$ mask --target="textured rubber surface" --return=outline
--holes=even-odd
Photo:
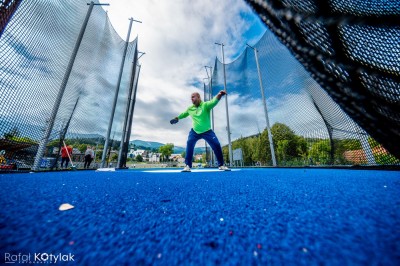
[[[199,173],[202,172],[206,173],[231,171],[240,171],[240,169],[220,170],[217,168],[201,168],[195,169],[197,168],[192,168],[190,172],[195,172]],[[142,172],[153,173],[172,173],[185,172],[189,172],[187,171],[179,170],[163,169],[161,170],[145,170]]]
[[[110,172],[78,171],[67,172],[0,175],[0,186],[2,190],[0,201],[0,255],[4,263],[4,254],[44,252],[51,254],[73,254],[75,262],[81,265],[220,265],[235,265],[400,265],[400,173],[393,171],[366,171],[307,169],[243,169],[230,172],[194,172],[189,174],[175,173],[150,173],[134,170]],[[57,207],[66,202],[74,206],[71,210],[59,211]]]

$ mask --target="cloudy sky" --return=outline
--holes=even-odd
[[[169,120],[183,111],[191,104],[190,99],[191,93],[195,91],[203,92],[202,81],[207,77],[204,67],[206,65],[213,66],[216,55],[221,60],[221,48],[213,43],[222,41],[225,45],[225,61],[228,63],[233,60],[244,50],[246,43],[255,44],[267,29],[244,1],[240,0],[223,0],[219,1],[205,0],[200,1],[178,0],[165,1],[159,0],[111,0],[99,2],[111,4],[105,8],[115,29],[123,39],[126,39],[130,16],[144,23],[133,23],[130,40],[138,37],[138,50],[147,53],[140,59],[141,69],[131,139],[137,139],[167,143],[173,143],[177,146],[185,146],[187,134],[191,127],[191,119],[186,119],[173,126],[169,124]]]

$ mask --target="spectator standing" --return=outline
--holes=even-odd
[[[67,168],[68,166],[69,160],[70,162],[70,157],[72,154],[73,147],[71,146],[66,146],[64,145],[61,149],[61,167],[62,169],[65,161],[65,167],[63,168]]]
[[[92,148],[90,147],[92,146],[87,146],[87,148],[85,152],[85,154],[84,161],[85,159],[84,168],[87,169],[88,169],[91,163],[94,158],[94,152]]]

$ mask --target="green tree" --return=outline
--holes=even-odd
[[[271,154],[269,141],[268,132],[266,129],[257,137],[255,149],[255,155],[256,161],[259,161],[263,163],[263,164],[267,164],[271,163]]]
[[[376,148],[374,147],[380,146],[380,143],[379,143],[374,139],[372,137],[368,137],[368,142],[371,148]]]
[[[276,123],[271,127],[271,131],[273,136],[274,147],[276,151],[278,148],[278,143],[280,143],[279,150],[280,148],[280,152],[284,152],[285,154],[281,153],[278,157],[278,159],[280,155],[280,159],[284,158],[285,161],[291,160],[297,157],[299,157],[298,155],[298,151],[297,144],[298,136],[295,135],[294,131],[290,129],[287,125],[280,123]],[[279,141],[284,141],[285,139],[285,142],[281,142]]]
[[[169,158],[173,152],[174,146],[174,144],[170,143],[168,143],[164,145],[159,148],[159,154],[160,152],[164,160]]]
[[[86,144],[78,144],[77,147],[80,152],[83,153],[86,151],[88,145]]]
[[[374,157],[377,164],[385,165],[386,164],[398,164],[400,163],[400,159],[398,159],[392,155],[388,153],[384,152],[384,150],[380,143],[371,137],[368,137],[368,142],[370,146],[373,150]]]
[[[111,156],[111,160],[109,161],[117,161],[118,159],[118,154],[117,153],[113,153]]]
[[[50,147],[58,147],[60,143],[60,140],[59,139],[55,139],[53,140],[49,142],[48,142],[47,146]]]
[[[345,152],[348,151],[356,150],[361,149],[361,144],[359,140],[355,139],[333,139],[334,145],[334,152],[335,152],[334,156],[335,160],[334,164],[351,164],[344,156]]]
[[[35,144],[38,142],[36,141],[35,141],[28,137],[21,137],[15,136],[10,139],[11,140],[18,142],[22,142],[26,143]]]
[[[96,161],[101,161],[102,158],[103,148],[101,150],[99,149],[96,150],[96,153],[95,158],[96,156]]]
[[[297,154],[303,161],[304,162],[308,157],[308,146],[307,142],[305,138],[300,136],[296,136],[297,150]]]
[[[241,137],[241,138],[233,142],[232,141],[232,146],[233,150],[238,149],[242,149],[243,156],[243,160],[245,165],[251,165],[253,160],[252,161],[253,147],[251,146],[252,140],[252,138],[245,138]]]
[[[136,161],[139,162],[143,162],[143,158],[139,153],[136,157]]]
[[[20,133],[17,127],[12,128],[10,131],[3,134],[4,139],[13,140],[11,141],[20,142],[34,144],[38,143],[37,142],[28,137],[24,137],[20,136]]]
[[[227,145],[222,147],[223,157],[225,163],[228,164],[230,163],[229,158],[229,146]]]
[[[277,147],[276,151],[278,158],[279,161],[283,163],[283,165],[286,165],[286,162],[289,151],[289,140],[278,140],[277,143]]]
[[[329,164],[330,160],[330,152],[331,148],[329,140],[320,140],[320,141],[313,144],[309,152],[309,155],[313,162],[319,165],[320,164],[324,165]]]
[[[257,152],[257,148],[259,144],[259,137],[252,137],[247,140],[247,141],[249,148],[250,154],[249,154],[251,162],[252,165],[254,162],[258,162],[259,160]]]
[[[275,123],[271,128],[271,130],[274,140],[290,140],[294,138],[295,136],[294,132],[287,125],[280,123]]]
[[[361,142],[357,139],[344,139],[343,141],[342,139],[340,146],[344,148],[342,149],[345,151],[357,150],[362,149],[362,147]]]
[[[206,153],[203,153],[202,156],[202,163],[207,163]]]
[[[73,140],[69,139],[64,139],[64,141],[67,146],[70,145],[74,146],[75,144],[75,142]]]

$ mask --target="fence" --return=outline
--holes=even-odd
[[[237,59],[225,65],[228,95],[228,106],[232,144],[232,149],[242,148],[245,165],[273,165],[273,151],[278,166],[330,165],[386,165],[399,164],[400,161],[372,137],[352,119],[310,75],[306,70],[292,55],[289,50],[268,30],[254,47],[247,47]],[[226,162],[230,162],[229,149],[229,142],[227,134],[227,123],[225,102],[221,102],[214,110],[215,130],[224,146],[223,150]],[[213,73],[211,85],[213,95],[224,88],[224,72],[222,63],[216,58]],[[260,78],[258,73],[255,49],[257,50],[263,92],[260,88]],[[267,117],[269,121],[273,145],[273,149],[270,148],[270,142],[267,126]],[[264,110],[263,97],[266,99],[267,115]],[[210,83],[205,86],[207,96],[209,95]]]
[[[258,50],[263,88],[267,103],[274,150],[268,147],[270,142],[263,113],[262,95],[258,93],[257,69],[251,52],[248,47],[240,57],[233,62],[226,65],[228,85],[230,118],[233,147],[242,147],[247,165],[260,161],[268,165],[272,165],[271,150],[276,151],[278,165],[322,165],[343,164],[384,165],[399,164],[400,152],[399,140],[400,132],[399,106],[400,86],[400,52],[399,48],[400,30],[399,26],[400,8],[396,0],[362,2],[358,1],[268,0],[261,1],[247,0],[269,30],[255,46]],[[223,67],[217,59],[213,79],[213,94],[223,87]],[[220,136],[227,135],[225,126],[217,128]],[[222,107],[214,113],[222,115],[215,120],[224,120]],[[229,150],[225,148],[225,157],[229,160]],[[223,141],[228,145],[227,136]]]
[[[281,166],[322,165],[388,165],[399,164],[400,151],[399,140],[400,51],[398,47],[400,32],[398,21],[400,9],[396,1],[385,1],[385,6],[374,0],[366,6],[360,2],[356,7],[353,1],[291,1],[248,1],[269,28],[257,44],[252,44],[234,61],[224,65],[216,58],[213,68],[211,84],[205,86],[207,97],[214,95],[224,87],[224,66],[226,71],[231,146],[228,139],[225,101],[214,109],[215,130],[224,146],[225,161],[231,161],[233,149],[241,148],[245,165],[277,165]],[[122,139],[126,140],[126,114],[136,87],[139,70],[136,66],[137,54],[137,40],[127,43],[118,36],[109,21],[106,12],[99,6],[88,6],[86,1],[58,1],[54,0],[22,1],[1,1],[0,70],[0,145],[2,168],[32,169],[35,161],[51,168],[54,160],[40,161],[41,157],[58,158],[62,140],[75,147],[73,160],[80,158],[87,145],[96,146],[96,160],[100,161],[107,130],[110,130],[110,150],[106,153],[109,160],[116,157]],[[90,8],[93,8],[69,74],[67,75],[73,52]],[[115,114],[111,118],[115,95],[118,90]],[[126,47],[126,56],[121,72],[121,62]],[[37,148],[42,144],[43,152]],[[121,74],[121,84],[117,80]],[[112,128],[108,124],[112,118]]]
[[[89,6],[86,1],[73,1],[40,0],[36,1],[22,1],[2,33],[0,40],[0,149],[5,151],[4,157],[7,161],[3,168],[31,169],[34,165],[35,157],[58,157],[63,139],[68,144],[74,146],[74,152],[77,156],[85,151],[87,145],[96,146],[97,160],[101,159],[101,151],[105,141],[117,88],[119,88],[116,107],[111,130],[110,150],[119,148],[124,131],[123,126],[132,87],[136,86],[131,82],[138,73],[136,66],[137,52],[137,39],[128,43],[120,38],[112,26],[105,12],[96,0]],[[91,13],[74,61],[72,56],[90,9]],[[41,155],[37,148],[44,142],[44,151]],[[126,47],[126,57],[121,69],[121,64]],[[122,70],[120,85],[117,81]],[[69,75],[67,74],[70,64],[72,68]],[[44,135],[49,130],[49,136]]]

